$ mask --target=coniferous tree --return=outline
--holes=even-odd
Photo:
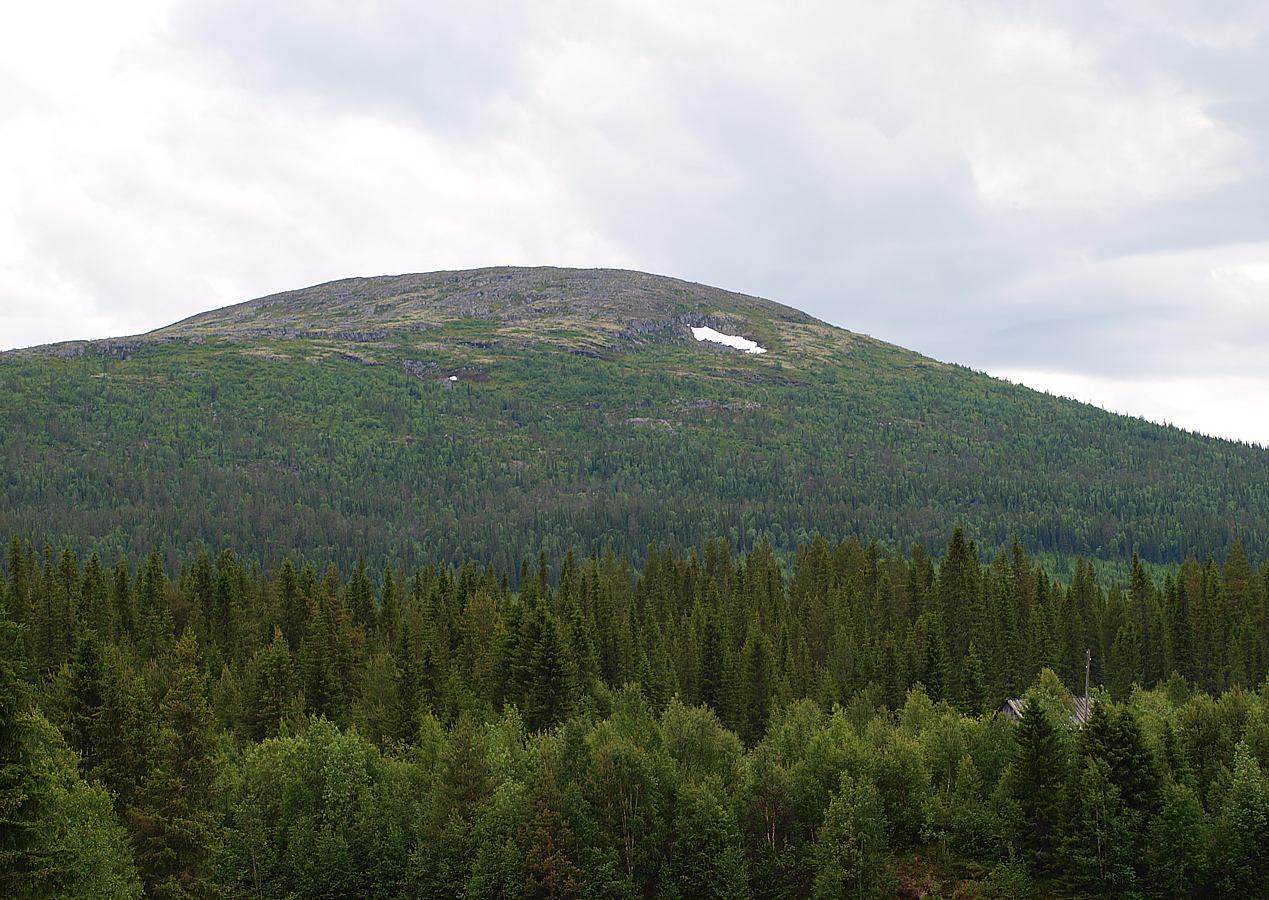
[[[1112,777],[1109,765],[1103,759],[1091,758],[1085,760],[1069,788],[1068,806],[1062,842],[1064,860],[1063,877],[1077,895],[1120,896],[1133,890],[1136,884],[1136,875],[1133,868],[1133,818],[1126,809],[1121,794]]]
[[[413,743],[418,733],[421,704],[421,682],[417,655],[411,629],[406,627],[399,630],[394,655],[396,667],[396,690],[389,716],[389,733],[394,740],[404,743]]]
[[[157,550],[151,552],[144,567],[138,574],[137,600],[140,637],[142,646],[152,658],[159,657],[172,638],[172,623],[171,610],[166,597],[168,581],[163,569],[161,559]]]
[[[360,557],[347,585],[345,605],[351,613],[354,624],[365,628],[373,627],[376,621],[373,589],[366,571],[365,557]]]
[[[1151,824],[1148,839],[1150,880],[1156,892],[1163,896],[1181,897],[1198,894],[1208,881],[1211,849],[1210,825],[1202,806],[1192,790],[1185,784],[1170,782],[1163,787],[1159,814]]]
[[[276,736],[290,705],[294,691],[293,665],[286,639],[280,627],[275,627],[271,643],[264,649],[257,651],[249,667],[247,682],[247,725],[252,739],[258,741]]]
[[[7,607],[0,601],[0,896],[30,899],[96,897],[140,898],[141,890],[125,834],[113,816],[107,792],[84,783],[76,770],[75,757],[64,745],[56,731],[32,705],[30,688],[24,679],[25,662],[19,645],[20,627],[8,617]]]
[[[193,632],[187,629],[174,649],[172,682],[160,705],[160,724],[154,766],[141,791],[138,805],[129,812],[138,844],[138,859],[146,886],[153,897],[212,897],[215,892],[209,881],[209,860],[219,842],[217,819],[212,807],[212,786],[221,766],[215,728],[215,719],[207,699],[205,679],[198,667],[199,651]]]
[[[1048,871],[1053,865],[1061,815],[1060,799],[1065,777],[1065,750],[1052,722],[1041,703],[1029,697],[1022,710],[1022,719],[1016,730],[1018,754],[1013,764],[1010,792],[1018,810],[1018,819],[1014,837],[1016,844],[1033,866],[1041,871]]]
[[[523,848],[521,871],[523,888],[522,895],[527,900],[561,900],[585,896],[587,877],[575,858],[578,851],[577,842],[563,809],[564,797],[549,774],[538,787],[533,796],[530,809],[518,833],[518,842]]]
[[[31,691],[23,677],[25,664],[20,647],[20,627],[10,619],[6,608],[0,605],[0,887],[5,895],[18,897],[36,885],[40,894],[47,894],[59,881],[58,861],[42,839],[43,822],[52,811],[52,787],[41,768],[31,707]]]
[[[136,613],[134,605],[131,583],[131,577],[125,560],[119,559],[114,569],[111,594],[111,601],[114,607],[119,630],[118,634],[133,637],[137,635]]]
[[[115,810],[122,814],[137,803],[141,787],[152,768],[158,736],[158,711],[142,677],[133,672],[118,650],[106,656],[101,722],[97,745],[99,764],[95,774],[115,797]]]
[[[103,734],[103,711],[105,687],[105,676],[102,644],[95,631],[86,630],[79,636],[71,669],[70,700],[67,712],[67,743],[80,755],[82,771],[90,775],[96,773],[103,764],[101,741]]]
[[[766,731],[774,690],[774,660],[769,638],[759,630],[756,622],[751,622],[741,655],[741,670],[739,683],[738,709],[741,714],[741,735],[748,745],[755,745]]]
[[[114,631],[109,601],[109,591],[105,572],[98,555],[93,552],[85,566],[81,591],[81,601],[79,609],[78,624],[83,627],[99,630],[102,635],[109,636]]]
[[[983,711],[986,701],[986,692],[984,666],[974,641],[971,640],[966,654],[961,681],[962,687],[962,700],[961,707],[967,714],[976,715]]]
[[[304,635],[309,613],[307,604],[301,592],[299,578],[290,559],[285,558],[278,574],[277,597],[279,607],[277,617],[279,625],[291,652],[297,652]]]
[[[400,613],[399,592],[396,575],[392,566],[387,565],[383,575],[379,613],[379,620],[386,633],[389,642],[394,641]]]
[[[299,651],[299,671],[307,710],[313,715],[325,717],[333,721],[341,721],[344,709],[344,686],[340,675],[338,653],[335,643],[335,627],[332,621],[328,604],[321,603],[309,621],[307,630]]]

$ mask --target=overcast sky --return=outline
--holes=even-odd
[[[189,2],[41,3],[10,5],[0,32],[0,347],[141,332],[208,308],[340,277],[506,264],[633,267],[771,297],[843,326],[1040,388],[1210,433],[1269,443],[1269,3],[1164,0],[1100,2],[561,2]]]

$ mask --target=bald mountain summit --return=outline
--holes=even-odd
[[[52,345],[0,354],[0,529],[113,556],[162,545],[172,560],[223,546],[256,548],[269,564],[288,554],[347,563],[358,552],[402,562],[477,559],[513,571],[526,557],[608,545],[639,560],[651,542],[687,549],[721,535],[743,550],[766,538],[783,551],[819,533],[939,547],[959,522],[987,548],[1007,545],[1013,534],[1039,553],[1174,562],[1192,553],[1222,555],[1239,539],[1254,557],[1269,553],[1269,454],[1262,448],[1192,434],[1036,392],[827,324],[780,303],[664,277],[613,269],[495,268],[337,281],[211,311],[140,336]]]

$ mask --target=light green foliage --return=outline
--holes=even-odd
[[[876,785],[868,777],[854,778],[847,775],[828,807],[816,848],[817,873],[815,880],[815,896],[819,898],[880,897],[885,880],[886,819],[881,796]]]
[[[1225,798],[1220,818],[1216,848],[1217,880],[1220,887],[1230,895],[1250,896],[1260,891],[1269,880],[1269,782],[1245,742],[1240,742],[1235,752],[1232,780]]]
[[[254,746],[217,786],[226,819],[225,844],[216,862],[222,884],[233,896],[269,897],[384,896],[394,894],[402,882],[419,800],[410,787],[405,765],[382,758],[377,749],[354,731],[343,732],[321,719],[311,721],[302,736],[272,739]]]
[[[1161,808],[1150,829],[1147,843],[1153,880],[1160,894],[1171,897],[1186,897],[1196,886],[1206,882],[1209,871],[1211,848],[1211,825],[1193,790],[1184,784],[1169,782],[1162,789]]]

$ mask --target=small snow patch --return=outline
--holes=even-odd
[[[738,336],[725,334],[708,327],[691,327],[692,334],[697,341],[709,341],[723,344],[746,353],[755,354],[767,353],[767,349],[760,346],[754,341]]]

